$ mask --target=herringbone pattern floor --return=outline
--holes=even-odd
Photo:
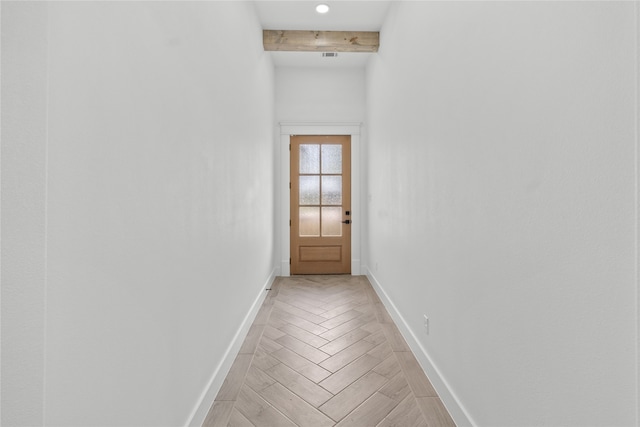
[[[366,278],[362,276],[298,276],[277,279],[257,316],[239,353],[205,421],[204,426],[255,426],[260,427],[299,426],[303,427],[346,426],[373,427],[454,426],[453,422],[413,355]]]

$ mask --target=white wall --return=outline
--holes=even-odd
[[[1,325],[1,425],[41,425],[43,417],[44,355],[45,244],[46,160],[46,24],[47,20],[46,5],[34,2],[21,5],[3,2],[1,28],[1,99],[2,123],[1,132],[2,148],[1,171],[2,176],[1,199],[2,204],[1,243],[2,248]]]
[[[633,2],[394,2],[382,32],[380,53],[369,64],[367,75],[367,126],[369,145],[370,273],[394,303],[430,359],[472,422],[484,426],[637,426],[636,280],[636,218],[637,22]],[[423,332],[422,314],[430,316],[430,335]]]
[[[262,49],[260,27],[250,2],[114,2],[56,2],[47,4],[3,3],[2,17],[3,55],[3,118],[2,158],[3,180],[3,266],[24,258],[26,263],[3,274],[3,425],[40,425],[43,416],[46,425],[126,425],[173,426],[187,423],[253,303],[273,273],[273,168],[274,90],[272,62]],[[31,323],[37,328],[10,350],[4,344]],[[45,368],[44,390],[37,371],[21,385],[20,368]],[[15,234],[30,229],[22,248],[15,247]],[[5,310],[5,304],[33,304],[32,310]],[[32,346],[38,353],[15,355]],[[26,358],[22,367],[15,361],[20,355]],[[44,331],[37,319],[45,319]]]
[[[321,68],[306,68],[278,67],[275,72],[276,96],[276,116],[279,122],[363,122],[365,115],[365,72],[363,68],[339,68],[335,69]]]

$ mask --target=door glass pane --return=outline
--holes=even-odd
[[[322,176],[322,205],[342,205],[342,176]]]
[[[341,217],[342,219],[342,207],[322,207],[322,236],[341,236],[342,234]]]
[[[319,236],[320,228],[320,207],[299,207],[299,235],[302,237],[315,237]]]
[[[342,145],[328,144],[330,145],[322,145],[321,151],[322,157],[322,174],[342,174]]]
[[[320,144],[300,144],[300,174],[318,174],[320,171]]]
[[[316,175],[317,176],[299,176],[299,205],[319,205],[320,195],[320,177]]]

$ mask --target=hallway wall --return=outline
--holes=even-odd
[[[275,112],[278,123],[306,123],[310,124],[363,123],[365,116],[365,68],[317,68],[291,67],[275,67]],[[285,183],[283,188],[282,168],[287,169],[283,164],[282,144],[279,142],[276,147],[276,169],[278,173],[276,180],[276,207],[283,207],[283,197],[290,197]],[[360,136],[360,194],[365,194],[366,180],[362,166],[362,155],[364,148],[363,138]],[[290,214],[286,212],[284,221],[279,217],[275,224],[276,236],[282,236]],[[282,238],[277,238],[276,243],[276,256],[282,255]],[[281,259],[279,264],[288,263],[288,255]],[[357,215],[364,221],[366,213],[362,211]],[[280,142],[280,128],[276,132],[276,137]],[[285,209],[279,208],[279,216]],[[366,251],[361,243],[361,252]],[[284,153],[286,159],[289,153]]]
[[[637,426],[636,349],[637,276],[636,231],[637,9],[629,2],[394,2],[381,33],[381,49],[367,69],[367,130],[368,136],[370,273],[396,307],[455,397],[449,400],[450,407],[460,404],[471,420],[480,426]],[[430,317],[429,335],[423,330],[423,313]]]
[[[17,9],[3,2],[0,7],[2,13],[0,54],[1,60],[1,153],[1,232],[0,346],[0,425],[41,425],[43,416],[44,360],[45,259],[46,197],[46,137],[47,9],[37,2],[25,3]]]
[[[278,67],[275,72],[276,98],[276,115],[279,122],[363,122],[365,115],[365,73],[363,68],[308,68]]]
[[[183,426],[192,414],[249,309],[271,277],[273,266],[273,176],[274,84],[273,64],[261,46],[261,29],[251,2],[3,2],[2,7],[2,246],[2,425]]]

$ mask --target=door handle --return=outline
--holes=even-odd
[[[350,220],[346,220],[341,222],[344,224],[349,224],[352,222]]]

